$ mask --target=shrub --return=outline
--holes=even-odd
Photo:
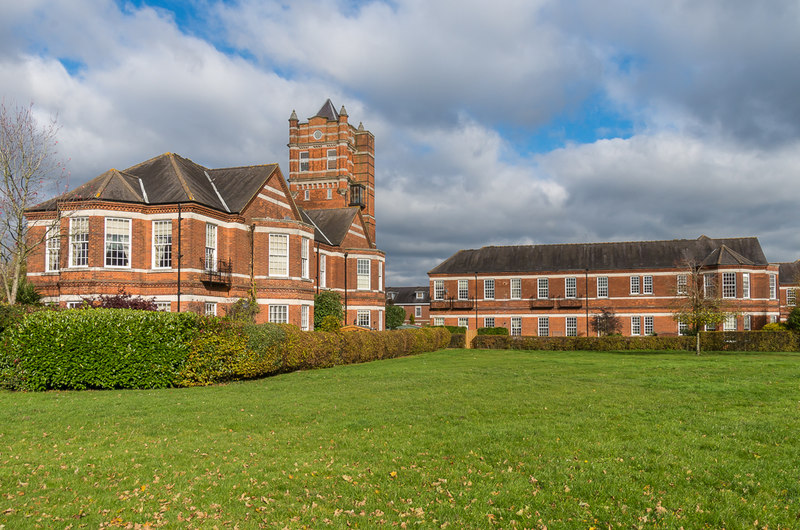
[[[315,329],[320,328],[325,317],[332,316],[336,318],[340,326],[344,319],[344,313],[340,295],[336,291],[325,290],[315,295],[314,304],[314,325]]]
[[[466,348],[466,334],[462,333],[452,333],[450,336],[450,340],[448,346],[450,348]]]
[[[788,331],[789,329],[787,325],[780,323],[775,322],[773,323],[768,323],[762,327],[762,331]]]
[[[509,330],[504,327],[487,327],[483,328],[479,328],[476,335],[509,335]]]
[[[465,334],[467,330],[467,327],[451,326],[436,326],[434,327],[447,329],[451,334]]]
[[[791,312],[787,318],[786,323],[786,327],[794,331],[800,331],[800,307],[795,307]]]
[[[154,388],[173,386],[188,352],[187,344],[197,332],[197,317],[191,314],[101,309],[89,309],[80,311],[40,311],[28,315],[16,326],[9,330],[6,350],[0,354],[0,366],[4,383],[13,388],[29,390],[105,388]]]
[[[146,299],[140,296],[133,297],[131,294],[127,294],[121,289],[116,295],[101,295],[95,298],[83,298],[84,308],[128,309],[150,311],[156,311],[157,307],[155,303],[154,298]]]
[[[251,323],[255,322],[256,315],[259,313],[259,307],[257,302],[250,298],[241,298],[225,309],[227,318],[244,322]]]
[[[323,317],[319,323],[319,325],[315,324],[315,331],[332,332],[338,332],[341,328],[341,319],[334,315],[328,315]],[[315,321],[317,320],[315,317]]]
[[[395,305],[390,301],[386,303],[385,314],[385,325],[386,329],[393,330],[400,326],[404,323],[406,313],[403,307]]]
[[[38,305],[41,301],[41,296],[37,291],[34,285],[26,280],[23,280],[19,285],[16,298],[16,304],[29,305]]]

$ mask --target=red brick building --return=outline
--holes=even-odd
[[[198,312],[222,315],[232,303],[253,293],[260,306],[259,321],[289,322],[309,330],[313,325],[313,296],[323,288],[340,292],[347,305],[346,321],[378,329],[383,327],[385,255],[376,248],[374,236],[374,207],[352,199],[350,186],[372,186],[371,200],[374,205],[374,140],[361,126],[359,133],[345,137],[337,147],[337,191],[334,200],[306,201],[301,208],[295,199],[301,189],[324,190],[315,179],[306,179],[303,189],[286,182],[277,164],[229,168],[209,169],[176,154],[166,153],[122,171],[112,169],[76,189],[27,211],[34,238],[48,232],[47,241],[28,260],[28,277],[46,300],[68,306],[81,303],[83,298],[121,292],[153,299],[165,310]],[[356,130],[347,124],[346,112],[332,114],[329,99],[312,121],[317,127]],[[299,125],[294,111],[290,120],[290,145],[297,140]],[[368,171],[357,174],[347,172],[360,167],[362,158],[370,159]]]
[[[793,309],[794,310],[797,304],[797,294],[800,287],[800,259],[794,262],[780,263],[775,264],[779,267],[779,275],[780,303],[781,313],[780,320],[784,322]]]
[[[687,280],[686,259],[702,265],[708,289],[716,289],[737,313],[720,327],[733,330],[759,329],[768,322],[779,320],[781,313],[778,285],[778,265],[767,262],[757,238],[712,239],[702,236],[695,240],[649,241],[637,242],[488,247],[460,251],[430,271],[431,321],[433,325],[459,325],[474,329],[478,327],[507,327],[512,335],[553,336],[576,336],[593,334],[590,324],[595,315],[608,308],[621,319],[623,335],[677,335],[681,330],[673,315]]]
[[[430,325],[430,295],[428,286],[418,286],[414,287],[386,287],[386,293],[387,301],[391,300],[393,304],[403,308],[405,312],[404,324]]]

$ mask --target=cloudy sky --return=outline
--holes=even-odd
[[[457,250],[488,245],[714,237],[757,236],[771,262],[800,259],[800,4],[795,0],[760,2],[744,0],[642,2],[637,0],[375,0],[177,0],[0,0],[0,95],[6,103],[33,103],[39,117],[58,116],[60,155],[67,159],[72,188],[113,167],[124,168],[164,152],[173,151],[209,167],[278,162],[287,174],[288,117],[294,108],[302,119],[314,115],[327,98],[376,135],[378,245],[387,252],[389,285],[427,284],[426,272]]]

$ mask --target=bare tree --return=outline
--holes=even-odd
[[[696,354],[700,355],[701,350],[700,337],[700,331],[706,326],[717,326],[733,313],[729,311],[724,300],[718,296],[717,280],[717,274],[709,271],[694,259],[685,259],[682,265],[683,271],[678,280],[677,293],[678,297],[677,304],[673,317],[677,322],[685,324],[688,331],[696,336]]]
[[[622,326],[622,322],[620,318],[616,316],[615,312],[609,308],[602,308],[600,313],[593,316],[591,322],[592,330],[601,336],[606,336],[620,333]]]
[[[25,211],[44,199],[46,194],[55,193],[65,173],[63,164],[56,159],[57,133],[59,128],[54,118],[41,126],[34,116],[32,104],[26,107],[17,106],[7,107],[3,101],[0,105],[0,280],[2,280],[6,300],[10,305],[16,302],[18,289],[24,278],[26,259],[47,237],[47,230],[43,231],[41,236],[33,237],[30,230],[31,226],[26,220]]]

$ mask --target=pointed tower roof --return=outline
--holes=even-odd
[[[321,117],[325,118],[329,121],[338,121],[339,115],[336,110],[329,97],[314,117]]]

